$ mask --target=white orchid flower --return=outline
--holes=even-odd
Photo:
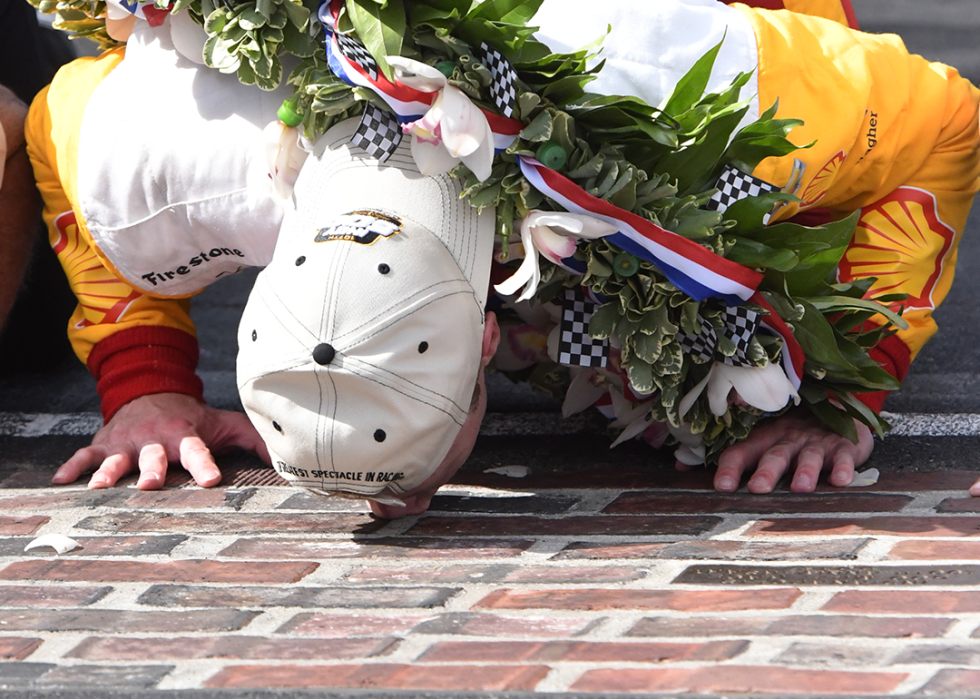
[[[461,161],[483,182],[490,176],[494,152],[493,134],[484,113],[460,90],[448,84],[447,78],[435,68],[415,60],[399,56],[388,56],[386,60],[393,69],[396,81],[419,91],[438,94],[427,113],[419,120],[403,126],[404,132],[412,135],[411,151],[416,164],[423,175],[436,175],[446,173]]]
[[[562,212],[553,212],[533,210],[521,221],[521,241],[524,248],[524,260],[516,272],[508,279],[494,287],[498,292],[506,296],[512,295],[524,286],[517,302],[533,298],[540,280],[539,253],[554,264],[560,264],[562,259],[575,253],[578,238],[600,238],[616,232],[615,226],[592,216]]]
[[[681,416],[686,414],[707,386],[709,407],[713,415],[721,417],[728,411],[730,390],[734,388],[739,398],[747,404],[766,412],[775,412],[785,407],[791,398],[797,405],[799,401],[798,394],[779,364],[771,362],[764,367],[744,367],[732,366],[719,362],[714,362],[707,376],[685,395],[679,406]]]
[[[678,462],[690,466],[704,465],[706,452],[702,433],[692,433],[689,425],[682,421],[680,426],[676,427],[668,423],[667,428],[670,434],[678,440],[679,444],[674,453],[675,458]]]
[[[562,415],[566,418],[579,413],[591,407],[604,395],[610,390],[608,384],[597,381],[598,373],[595,369],[582,367],[570,367],[569,369],[572,379],[566,393],[562,407]]]

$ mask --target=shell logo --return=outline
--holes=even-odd
[[[875,276],[874,294],[907,293],[909,298],[893,305],[913,309],[934,309],[933,293],[943,270],[944,263],[956,237],[955,230],[939,219],[935,196],[918,188],[902,187],[864,210],[851,244],[840,262],[838,279],[843,282]]]
[[[801,196],[802,202],[800,209],[813,206],[821,200],[828,192],[847,156],[843,150],[835,155],[813,178]]]
[[[86,242],[80,238],[77,222],[73,210],[60,214],[54,221],[58,238],[52,242],[52,248],[57,255],[82,308],[85,317],[74,325],[77,329],[102,324],[112,324],[120,321],[135,300],[141,297],[140,293],[115,277],[106,269]]]

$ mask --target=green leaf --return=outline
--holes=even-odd
[[[858,436],[853,420],[846,412],[835,407],[828,400],[824,400],[816,403],[808,403],[807,406],[813,414],[825,424],[839,434],[849,439],[854,443],[858,443]]]
[[[744,108],[721,118],[713,120],[704,133],[695,143],[667,156],[661,160],[656,169],[657,173],[667,173],[677,182],[679,193],[683,195],[700,192],[716,174],[716,166],[727,145],[730,135],[747,111],[748,107]]]
[[[402,0],[387,0],[383,6],[371,0],[347,0],[346,7],[358,35],[376,61],[380,69],[390,81],[393,77],[393,71],[386,60],[387,56],[401,55],[403,40],[406,33],[407,25],[405,12]]]
[[[538,10],[544,0],[487,0],[474,6],[466,16],[464,20],[483,19],[500,23],[521,26],[527,25]]]
[[[664,108],[666,114],[675,115],[687,111],[700,101],[707,87],[714,64],[724,39],[699,59],[687,74],[678,81]]]
[[[794,323],[794,335],[807,357],[830,369],[848,371],[854,368],[851,364],[840,352],[838,348],[836,334],[834,329],[823,315],[816,309],[805,301],[800,301],[805,310],[802,317]]]
[[[606,339],[612,335],[620,319],[618,304],[614,303],[608,303],[597,308],[590,319],[589,328],[590,336],[596,339]]]
[[[860,216],[860,211],[856,211],[848,218],[819,227],[813,228],[782,223],[751,234],[752,238],[771,246],[795,250],[802,260],[790,273],[767,273],[767,279],[778,286],[785,286],[793,296],[811,296],[824,284],[824,280],[834,272],[852,237],[854,229]]]
[[[736,225],[731,232],[737,235],[746,235],[765,227],[766,217],[778,203],[800,200],[793,195],[777,191],[756,196],[743,198],[728,207],[724,213],[724,220],[736,221]]]
[[[825,314],[839,312],[846,310],[862,310],[885,316],[891,324],[903,330],[908,328],[908,323],[900,316],[874,300],[858,299],[841,296],[823,296],[808,299],[809,303],[815,308]]]
[[[800,262],[797,256],[792,250],[781,250],[772,248],[762,243],[743,237],[736,239],[734,244],[729,251],[727,258],[744,266],[763,269],[772,269],[784,272],[791,270]]]

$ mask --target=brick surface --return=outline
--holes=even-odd
[[[456,691],[476,690],[495,691],[530,691],[546,676],[550,669],[545,666],[480,665],[476,666],[421,666],[386,664],[364,665],[292,666],[287,665],[273,666],[250,665],[226,667],[204,683],[210,687],[235,688],[267,687],[274,688],[366,688],[451,690]]]
[[[43,516],[24,516],[20,517],[12,516],[0,516],[0,535],[5,536],[23,536],[33,534],[42,526],[48,522],[51,518]]]
[[[165,536],[93,537],[72,537],[79,543],[80,547],[59,556],[66,557],[93,556],[135,556],[159,554],[168,554],[178,545],[187,540],[188,536],[178,535],[163,535]],[[49,548],[33,549],[29,552],[24,552],[24,547],[32,541],[32,537],[16,537],[0,540],[0,556],[17,556],[24,555],[36,557],[51,557],[56,554]]]
[[[388,582],[394,584],[461,583],[465,582],[551,584],[567,583],[590,584],[629,582],[645,578],[646,572],[636,568],[610,566],[599,568],[579,566],[573,567],[543,566],[530,569],[512,566],[451,565],[436,567],[391,568],[371,567],[354,568],[345,578],[347,582],[360,584]]]
[[[896,512],[901,510],[913,500],[910,496],[849,492],[841,492],[810,494],[778,493],[747,498],[743,494],[703,493],[669,493],[642,491],[622,494],[602,511],[609,514],[668,514],[745,513],[777,514],[782,513],[867,512]]]
[[[872,638],[941,637],[956,620],[947,618],[917,617],[895,617],[812,615],[791,615],[777,618],[747,617],[725,618],[712,617],[666,618],[646,618],[639,621],[627,632],[626,636],[651,638],[769,636],[818,636]]]
[[[56,668],[55,664],[22,662],[11,662],[7,663],[0,663],[0,689],[19,689],[32,687],[37,680],[46,673]]]
[[[140,596],[139,603],[150,606],[207,608],[234,607],[373,608],[431,608],[443,606],[450,598],[459,592],[459,588],[416,587],[412,588],[367,586],[337,587],[319,587],[245,586],[223,587],[180,585],[155,585]]]
[[[832,643],[796,642],[776,657],[774,663],[801,666],[819,666],[833,668],[851,668],[862,669],[875,666],[888,666],[895,653],[893,649],[863,645],[849,645],[837,641]]]
[[[943,696],[952,694],[970,696],[975,696],[977,689],[980,684],[980,670],[954,669],[943,669],[938,672],[919,692],[928,696]]]
[[[386,521],[373,519],[367,515],[284,513],[188,513],[120,512],[112,515],[98,515],[86,518],[76,525],[81,529],[118,533],[174,532],[193,534],[203,532],[214,534],[224,534],[287,533],[295,535],[300,533],[321,534],[365,534],[372,533],[387,525]]]
[[[579,502],[578,498],[570,497],[538,496],[506,497],[484,497],[449,495],[437,495],[431,501],[430,512],[459,512],[505,514],[560,514],[566,512],[574,505]]]
[[[43,643],[42,639],[34,638],[6,637],[0,637],[0,660],[7,661],[13,660],[22,661],[31,655]]]
[[[188,581],[218,583],[287,583],[296,582],[316,570],[319,564],[310,562],[253,562],[246,566],[237,563],[206,560],[193,560],[160,562],[128,561],[113,561],[110,566],[99,560],[69,560],[56,559],[20,561],[13,563],[0,571],[0,580],[31,580],[109,582],[138,581],[147,582],[168,581]]]
[[[876,536],[881,535],[911,537],[965,537],[980,536],[980,517],[908,517],[892,516],[863,518],[843,517],[809,518],[789,518],[774,520],[763,520],[751,526],[746,532],[746,536],[796,536],[800,537],[853,536]]]
[[[277,629],[276,633],[309,636],[321,638],[344,638],[368,636],[386,636],[393,634],[405,633],[432,616],[408,615],[394,617],[362,615],[324,614],[302,613],[296,615]]]
[[[936,511],[944,513],[980,512],[980,503],[974,498],[969,498],[956,497],[946,499],[937,506]]]
[[[552,558],[556,560],[636,559],[696,559],[772,561],[788,561],[822,559],[837,560],[851,560],[857,557],[858,552],[867,545],[869,539],[840,539],[806,544],[731,541],[727,540],[693,540],[670,544],[661,543],[647,544],[598,544],[587,542],[574,542]]]
[[[535,536],[638,535],[643,536],[666,535],[696,535],[705,533],[722,521],[715,517],[668,516],[571,516],[559,519],[542,519],[524,516],[502,517],[424,517],[410,529],[410,534],[430,536]]]
[[[951,614],[980,612],[980,591],[909,591],[887,590],[868,591],[848,590],[836,594],[820,609],[830,612],[878,614]]]
[[[161,661],[187,659],[227,658],[238,660],[321,660],[325,659],[344,660],[382,656],[394,649],[397,640],[391,637],[354,639],[295,639],[227,635],[216,637],[185,636],[148,638],[132,637],[93,637],[85,639],[64,657],[101,661],[139,661],[150,657]]]
[[[465,613],[448,613],[421,623],[413,629],[413,633],[421,634],[527,638],[551,638],[576,637],[592,631],[602,623],[602,619],[580,617],[576,618],[528,617],[509,617],[492,614]]]
[[[962,541],[911,540],[897,542],[888,553],[888,558],[894,560],[949,560],[980,561],[980,541]]]
[[[690,661],[717,662],[728,660],[740,655],[748,646],[748,641],[721,641],[701,643],[609,643],[561,641],[539,642],[471,642],[447,642],[436,644],[417,659],[422,662],[580,662],[657,663]]]
[[[767,635],[851,637],[868,637],[904,639],[921,637],[932,638],[941,636],[955,623],[955,619],[924,617],[910,617],[836,616],[803,615],[780,618],[769,625],[766,630]]]
[[[658,609],[695,612],[737,611],[757,609],[784,609],[790,607],[802,594],[800,590],[792,589],[749,591],[685,591],[639,590],[576,589],[570,590],[523,591],[505,590],[494,591],[474,606],[482,608],[499,609],[571,609],[592,610],[615,609]]]
[[[173,670],[173,666],[165,665],[133,665],[119,666],[73,665],[53,669],[36,680],[35,685],[39,688],[69,688],[75,690],[96,689],[100,690],[113,689],[149,689],[154,687]]]
[[[883,694],[894,690],[908,675],[901,673],[843,672],[766,667],[762,672],[758,667],[744,666],[723,666],[691,669],[644,669],[594,670],[586,673],[572,685],[572,691],[639,692],[709,692],[811,694]]]
[[[883,470],[876,485],[870,489],[879,491],[906,492],[940,491],[945,490],[966,491],[978,478],[975,470],[945,470],[914,472],[903,472]]]
[[[69,507],[92,508],[109,504],[113,502],[122,503],[126,497],[125,492],[120,490],[91,490],[83,489],[61,490],[51,489],[43,492],[33,493],[7,494],[0,496],[0,511],[9,512],[20,510],[46,510]]]
[[[974,667],[980,666],[980,648],[977,644],[965,645],[946,644],[942,645],[926,645],[920,644],[906,647],[894,657],[893,662],[897,664],[937,664],[958,665]]]
[[[105,586],[92,587],[57,586],[49,585],[38,586],[13,585],[2,585],[0,589],[0,607],[15,607],[48,608],[82,606],[91,605],[106,596],[113,588]]]
[[[173,633],[233,631],[245,627],[258,613],[247,611],[223,610],[166,612],[154,611],[142,612],[114,610],[41,610],[22,609],[5,611],[3,615],[3,630],[15,632],[22,631],[83,631],[109,633]]]
[[[462,559],[511,558],[519,556],[534,544],[534,539],[473,539],[400,537],[374,539],[366,541],[322,541],[307,539],[279,539],[241,538],[218,553],[223,557],[259,560],[268,559],[285,560],[290,559],[319,560],[337,558],[392,558],[454,560]]]
[[[692,565],[674,579],[675,583],[710,585],[818,585],[877,586],[890,585],[913,586],[941,585],[946,586],[975,585],[980,584],[980,566],[789,566],[771,567],[739,565]]]
[[[229,508],[238,511],[254,493],[255,489],[234,490],[220,489],[179,489],[175,490],[141,491],[117,505],[129,509],[165,509],[169,508],[192,509],[212,509]]]

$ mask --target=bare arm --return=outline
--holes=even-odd
[[[23,128],[28,108],[8,89],[0,86],[0,126],[7,145],[0,189],[0,329],[3,324],[16,298],[33,247],[40,209],[40,199],[35,187],[32,169],[27,155]]]

